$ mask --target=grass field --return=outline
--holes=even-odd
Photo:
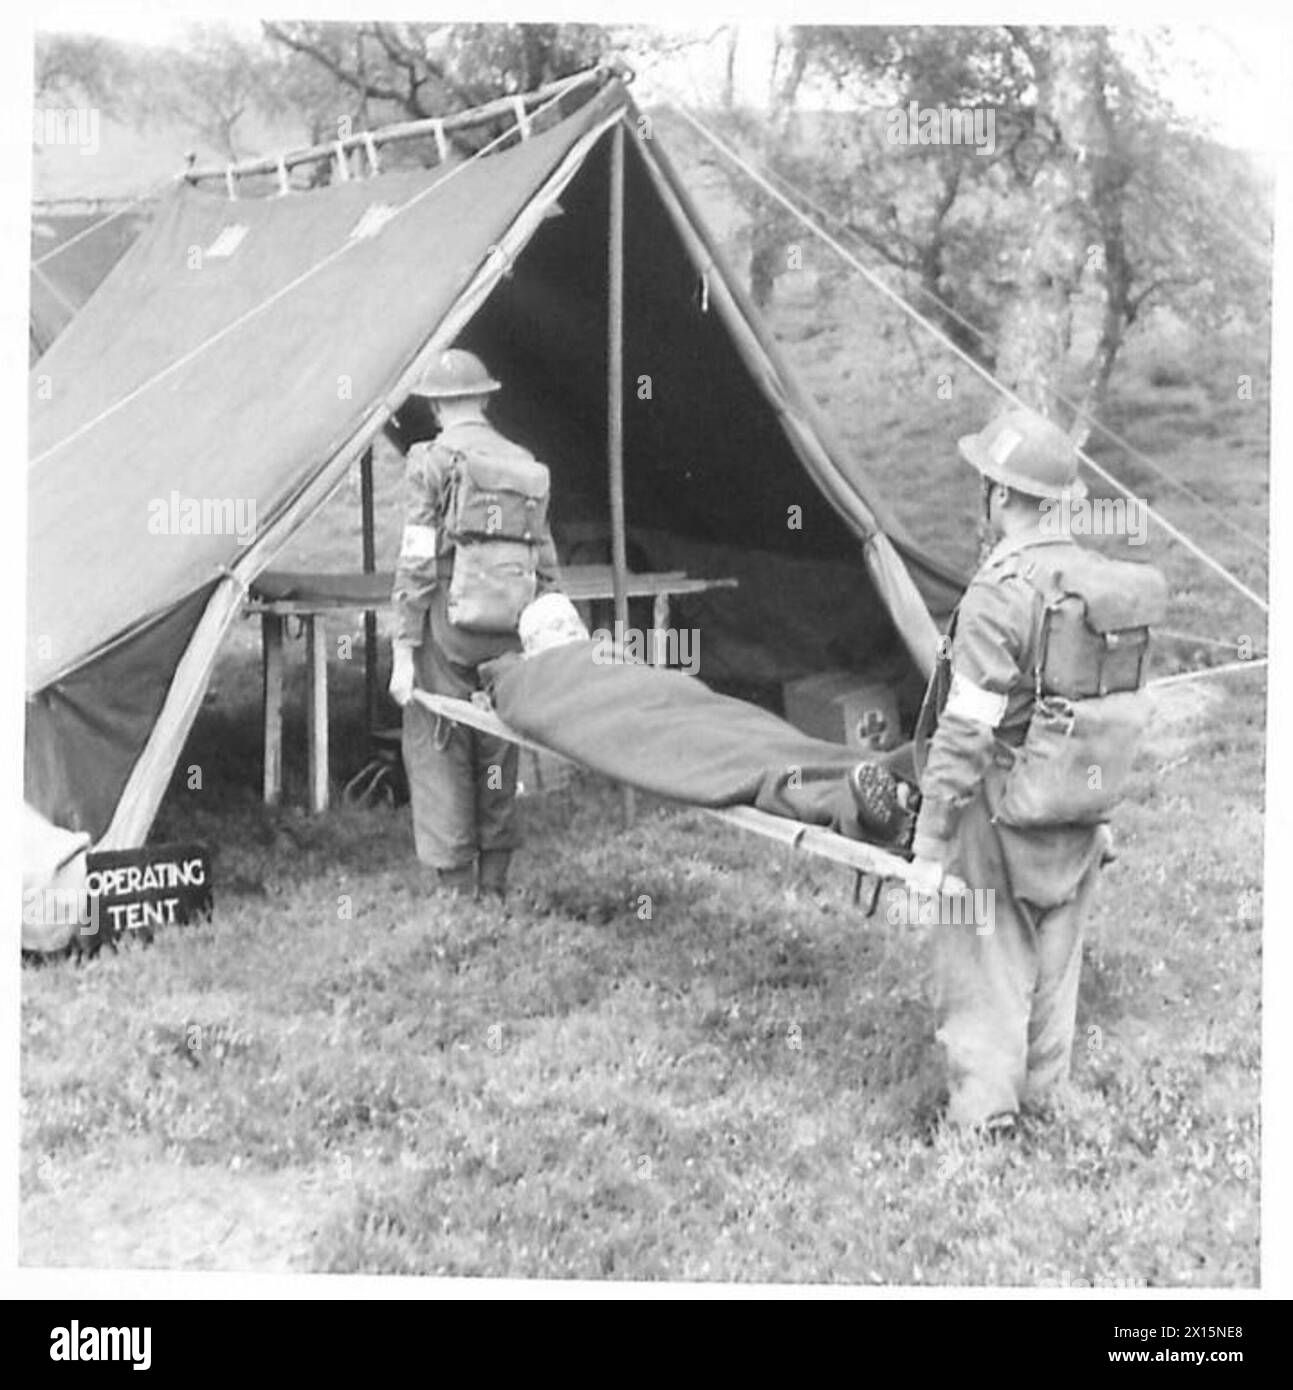
[[[790,859],[696,814],[650,806],[624,830],[616,790],[589,778],[523,801],[528,837],[508,915],[438,899],[413,857],[407,812],[339,810],[322,819],[259,805],[256,636],[247,623],[230,640],[155,834],[208,840],[219,852],[215,920],[81,962],[59,960],[24,971],[21,1249],[24,1264],[548,1277],[1100,1286],[1251,1286],[1258,1280],[1260,992],[1264,681],[1252,673],[1171,689],[1144,754],[1141,788],[1116,821],[1123,856],[1107,871],[1090,924],[1072,1087],[1053,1115],[1029,1121],[1015,1142],[988,1145],[930,1130],[940,1094],[922,933],[859,915],[842,871]],[[923,541],[969,560],[974,490],[955,465],[951,441],[985,412],[982,394],[936,398],[937,357],[910,358],[899,333],[884,340],[861,292],[842,294],[826,322],[808,286],[785,285],[773,323],[816,394]],[[1266,355],[1232,342],[1183,356],[1160,336],[1130,350],[1110,421],[1239,523],[1265,534],[1268,392],[1237,400],[1236,373],[1265,378]],[[1173,582],[1172,628],[1266,645],[1245,603],[1160,537],[1149,548]],[[1264,588],[1264,557],[1129,464],[1116,467],[1247,581]],[[346,491],[281,561],[286,566],[358,557],[353,495]],[[359,662],[334,661],[334,771],[345,777],[359,759]],[[302,800],[303,714],[299,686],[289,689],[288,800]],[[1225,656],[1195,643],[1167,641],[1160,670]],[[393,468],[380,469],[383,558],[395,532]]]

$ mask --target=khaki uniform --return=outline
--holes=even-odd
[[[430,692],[467,700],[480,687],[479,664],[521,647],[515,634],[483,634],[464,631],[448,623],[445,594],[452,569],[452,555],[436,551],[448,467],[453,449],[469,450],[474,440],[489,449],[508,447],[524,453],[483,422],[454,425],[431,443],[413,445],[407,457],[405,531],[394,583],[395,640],[413,645],[417,686]],[[515,745],[436,717],[414,701],[403,709],[402,750],[409,781],[416,851],[421,861],[440,870],[466,869],[481,852],[514,850],[518,842],[515,809],[518,751]],[[559,586],[559,573],[553,540],[546,527],[539,541],[537,593]]]
[[[950,685],[921,778],[922,802],[913,848],[917,856],[933,858],[975,890],[993,890],[990,930],[976,924],[935,926],[934,970],[937,1037],[947,1053],[950,1122],[969,1126],[1016,1112],[1023,1101],[1043,1098],[1069,1071],[1081,961],[1081,923],[1109,837],[1105,826],[1060,825],[1020,831],[994,821],[1014,749],[1023,743],[1030,720],[1041,631],[1042,599],[1023,574],[1031,565],[1054,566],[1072,541],[1032,534],[1000,542],[974,577],[958,608],[952,644]]]

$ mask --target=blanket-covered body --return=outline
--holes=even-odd
[[[657,795],[706,807],[754,806],[770,813],[861,837],[845,775],[859,762],[859,754],[845,746],[812,738],[772,713],[737,699],[716,694],[695,677],[660,668],[607,661],[605,647],[595,639],[555,647],[526,658],[506,657],[481,668],[498,717],[517,732],[600,773]]]

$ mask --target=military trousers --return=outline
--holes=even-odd
[[[1070,838],[1079,854],[1069,851],[1053,880],[1060,886],[1043,906],[1019,895],[1019,860],[1030,853],[1028,835],[1007,831],[1007,848],[982,793],[963,810],[946,868],[976,890],[991,890],[986,921],[934,926],[934,999],[938,1040],[945,1051],[949,1094],[947,1118],[954,1125],[976,1126],[998,1116],[1016,1114],[1023,1103],[1043,1100],[1069,1075],[1082,957],[1082,925],[1099,872],[1103,829]]]
[[[516,799],[518,752],[516,745],[438,717],[414,701],[403,709],[402,752],[409,783],[415,845],[419,860],[434,868],[448,870],[469,867],[483,851],[512,851],[520,844]],[[426,691],[466,700],[480,687],[475,667],[452,663],[429,635],[414,651],[417,685]]]

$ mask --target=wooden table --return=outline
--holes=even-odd
[[[393,576],[389,573],[287,575],[268,571],[254,584],[243,613],[260,616],[262,633],[263,716],[263,802],[278,805],[282,797],[284,648],[285,621],[291,616],[301,621],[306,639],[308,778],[308,805],[318,814],[329,806],[329,775],[326,619],[329,614],[346,611],[376,612],[390,610]],[[736,586],[735,578],[692,578],[682,571],[627,574],[625,591],[628,598],[652,598],[652,632],[659,635],[668,628],[670,600],[676,596]],[[611,565],[580,565],[562,567],[562,589],[574,603],[609,600],[615,595]],[[653,664],[662,656],[657,635],[650,646]]]

